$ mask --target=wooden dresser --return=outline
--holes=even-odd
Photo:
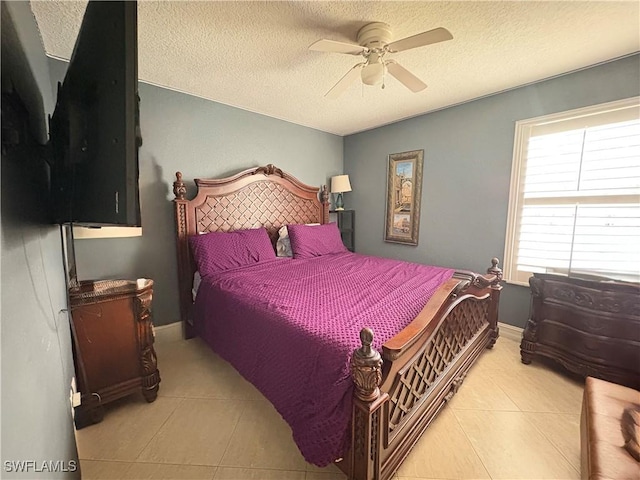
[[[135,392],[141,392],[149,403],[156,399],[160,380],[156,356],[153,346],[154,341],[150,311],[154,281],[147,279],[140,279],[136,281],[121,280],[83,281],[75,288],[70,288],[70,305],[72,317],[72,329],[74,344],[74,359],[78,389],[81,394],[81,405],[75,409],[75,427],[80,428],[101,421],[103,417],[103,405],[117,399]]]
[[[636,389],[640,389],[640,284],[620,283],[609,281],[586,280],[551,274],[535,274],[530,280],[532,300],[530,317],[525,328],[521,345],[521,358],[523,363],[528,364],[534,359],[541,356],[551,358],[578,375],[596,377]]]

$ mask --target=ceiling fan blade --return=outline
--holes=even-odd
[[[346,43],[323,39],[321,39],[309,46],[309,50],[334,53],[341,53],[345,54],[358,55],[367,50],[367,48],[359,45]]]
[[[452,34],[446,29],[441,27],[392,42],[387,46],[389,52],[398,52],[414,48],[449,40],[453,38]]]
[[[388,61],[386,64],[387,70],[389,73],[413,92],[416,93],[426,88],[428,86],[414,75],[396,62],[394,61]]]
[[[333,99],[337,98],[340,95],[360,76],[360,71],[364,65],[364,63],[360,63],[353,66],[325,95],[325,97]]]

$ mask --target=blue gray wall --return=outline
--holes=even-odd
[[[2,92],[17,90],[29,114],[29,130],[32,140],[22,135],[18,145],[8,148],[2,153],[1,252],[1,406],[2,478],[79,478],[79,472],[57,473],[43,471],[43,461],[63,462],[60,466],[72,471],[69,461],[78,462],[69,397],[70,382],[73,375],[69,320],[59,227],[49,224],[47,169],[38,144],[47,141],[46,114],[52,113],[54,104],[47,61],[28,2],[2,2]],[[28,471],[14,472],[14,461],[37,461]],[[3,98],[3,129],[6,106]]]
[[[487,268],[492,257],[503,258],[515,124],[519,120],[640,95],[640,57],[635,55],[630,57],[418,117],[346,137],[344,141],[344,169],[351,179],[353,192],[346,194],[345,202],[356,211],[357,252],[432,264],[449,266],[483,272]],[[415,247],[384,242],[384,227],[388,154],[424,149],[424,163],[419,244]],[[501,298],[500,321],[523,327],[528,316],[529,293],[526,287],[506,285]]]
[[[177,288],[174,231],[171,189],[175,171],[183,171],[186,179],[224,176],[252,166],[273,163],[312,185],[326,183],[329,177],[343,172],[350,174],[354,191],[344,195],[347,206],[357,210],[356,223],[357,252],[484,272],[493,256],[503,257],[515,121],[628,97],[640,94],[640,56],[630,57],[344,138],[173,91],[141,83],[141,125],[144,143],[140,151],[140,180],[143,232],[140,238],[76,241],[79,279],[148,277],[155,279],[154,320],[157,326],[178,321]],[[420,239],[417,248],[383,242],[388,154],[423,148],[425,152]],[[506,284],[501,307],[501,321],[523,327],[528,314],[529,292],[525,287]],[[67,63],[50,59],[51,78],[55,81],[62,80]]]
[[[172,185],[177,171],[181,171],[191,186],[189,196],[194,194],[192,179],[222,177],[252,167],[271,163],[292,174],[306,184],[319,186],[326,183],[332,175],[341,174],[343,167],[343,141],[341,137],[159,87],[140,83],[142,146],[140,150],[140,195],[143,235],[139,238],[75,240],[79,279],[121,278],[147,277],[154,280],[153,318],[156,326],[179,321],[179,314]],[[57,82],[63,80],[67,63],[49,58],[52,81]]]

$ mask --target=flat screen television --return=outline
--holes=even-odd
[[[139,125],[139,101],[137,85],[137,3],[128,1],[89,1],[63,83],[59,84],[56,106],[50,121],[50,139],[52,150],[51,173],[51,189],[55,223],[95,226],[140,226],[138,149],[142,142]]]

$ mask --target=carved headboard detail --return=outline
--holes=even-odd
[[[249,169],[227,178],[219,179],[196,179],[197,195],[191,200],[186,200],[186,187],[181,172],[177,172],[174,184],[176,227],[181,318],[185,326],[185,335],[189,338],[191,323],[190,314],[192,302],[191,293],[195,266],[189,250],[188,236],[215,231],[231,231],[241,229],[265,227],[275,245],[278,230],[282,225],[309,223],[327,223],[329,210],[328,193],[326,185],[320,188],[308,186],[275,166],[270,165]]]

